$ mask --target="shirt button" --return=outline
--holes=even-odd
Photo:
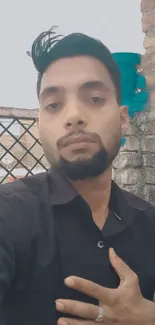
[[[99,241],[97,244],[97,245],[99,248],[103,248],[104,246],[104,242],[103,241]]]

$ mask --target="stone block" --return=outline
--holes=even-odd
[[[154,121],[155,119],[155,110],[153,109],[149,110],[151,111],[147,111],[143,113],[142,112],[140,116],[141,122],[142,123],[143,122]]]
[[[155,185],[149,185],[148,188],[149,195],[149,199],[150,203],[153,203],[151,204],[155,205]]]
[[[143,14],[146,13],[151,13],[155,8],[155,0],[142,0],[141,3],[141,10]]]
[[[155,136],[153,135],[149,135],[147,136],[142,138],[141,143],[141,148],[143,152],[146,152],[155,153]]]
[[[126,134],[127,136],[132,135],[139,135],[140,133],[140,131],[137,125],[132,121],[130,121],[128,129]]]
[[[141,187],[144,180],[142,173],[143,173],[143,170],[138,168],[128,168],[123,170],[118,169],[120,170],[117,169],[115,173],[115,179],[116,183],[117,183],[122,186],[127,185],[136,185],[141,184]]]
[[[155,53],[154,49],[151,50],[150,48],[150,50],[146,52],[142,58],[142,67],[144,71],[144,72],[146,75],[152,73],[154,73],[155,71]]]
[[[142,18],[142,28],[144,33],[146,33],[150,28],[151,30],[151,27],[155,25],[155,13],[151,13],[149,14],[144,14]]]
[[[150,101],[151,105],[153,103],[155,103],[155,90],[152,90],[150,93]]]
[[[143,163],[144,167],[148,167],[155,168],[155,154],[147,153],[149,154],[143,154],[142,158],[143,156]]]
[[[142,167],[143,161],[141,154],[134,152],[120,152],[116,158],[113,163],[114,168],[119,169],[121,169],[131,167],[131,168],[138,167]]]
[[[153,88],[155,88],[155,73],[151,73],[153,74],[146,75],[146,79],[148,87],[152,89]]]
[[[120,151],[138,151],[140,147],[140,143],[138,138],[135,136],[127,136],[126,138],[126,142],[124,146],[122,147],[121,147]]]
[[[155,134],[155,120],[147,122],[141,124],[140,128],[142,132],[143,132],[147,135],[150,135]]]
[[[155,168],[146,168],[145,171],[145,183],[148,184],[155,184]]]
[[[155,46],[155,37],[150,37],[146,36],[144,39],[143,45],[145,49],[154,48]]]

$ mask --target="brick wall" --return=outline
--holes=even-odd
[[[148,108],[144,113],[137,114],[131,123],[126,140],[126,145],[121,150],[119,155],[114,163],[114,178],[120,186],[136,194],[155,204],[155,0],[141,0],[142,22],[142,28],[144,33],[144,47],[146,51],[142,60],[142,66],[143,72],[146,76],[150,96]]]

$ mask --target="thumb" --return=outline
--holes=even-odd
[[[130,279],[134,272],[130,269],[128,265],[116,254],[113,248],[110,248],[109,251],[109,256],[110,262],[113,267],[118,275],[121,281],[127,280]]]

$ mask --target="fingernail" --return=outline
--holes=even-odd
[[[111,247],[110,249],[113,255],[116,256],[117,256],[115,250]]]
[[[59,301],[54,302],[56,303],[56,309],[59,311],[63,311],[64,309],[64,304]]]
[[[69,277],[65,279],[65,284],[72,287],[73,285],[74,287],[75,281],[73,278]]]

